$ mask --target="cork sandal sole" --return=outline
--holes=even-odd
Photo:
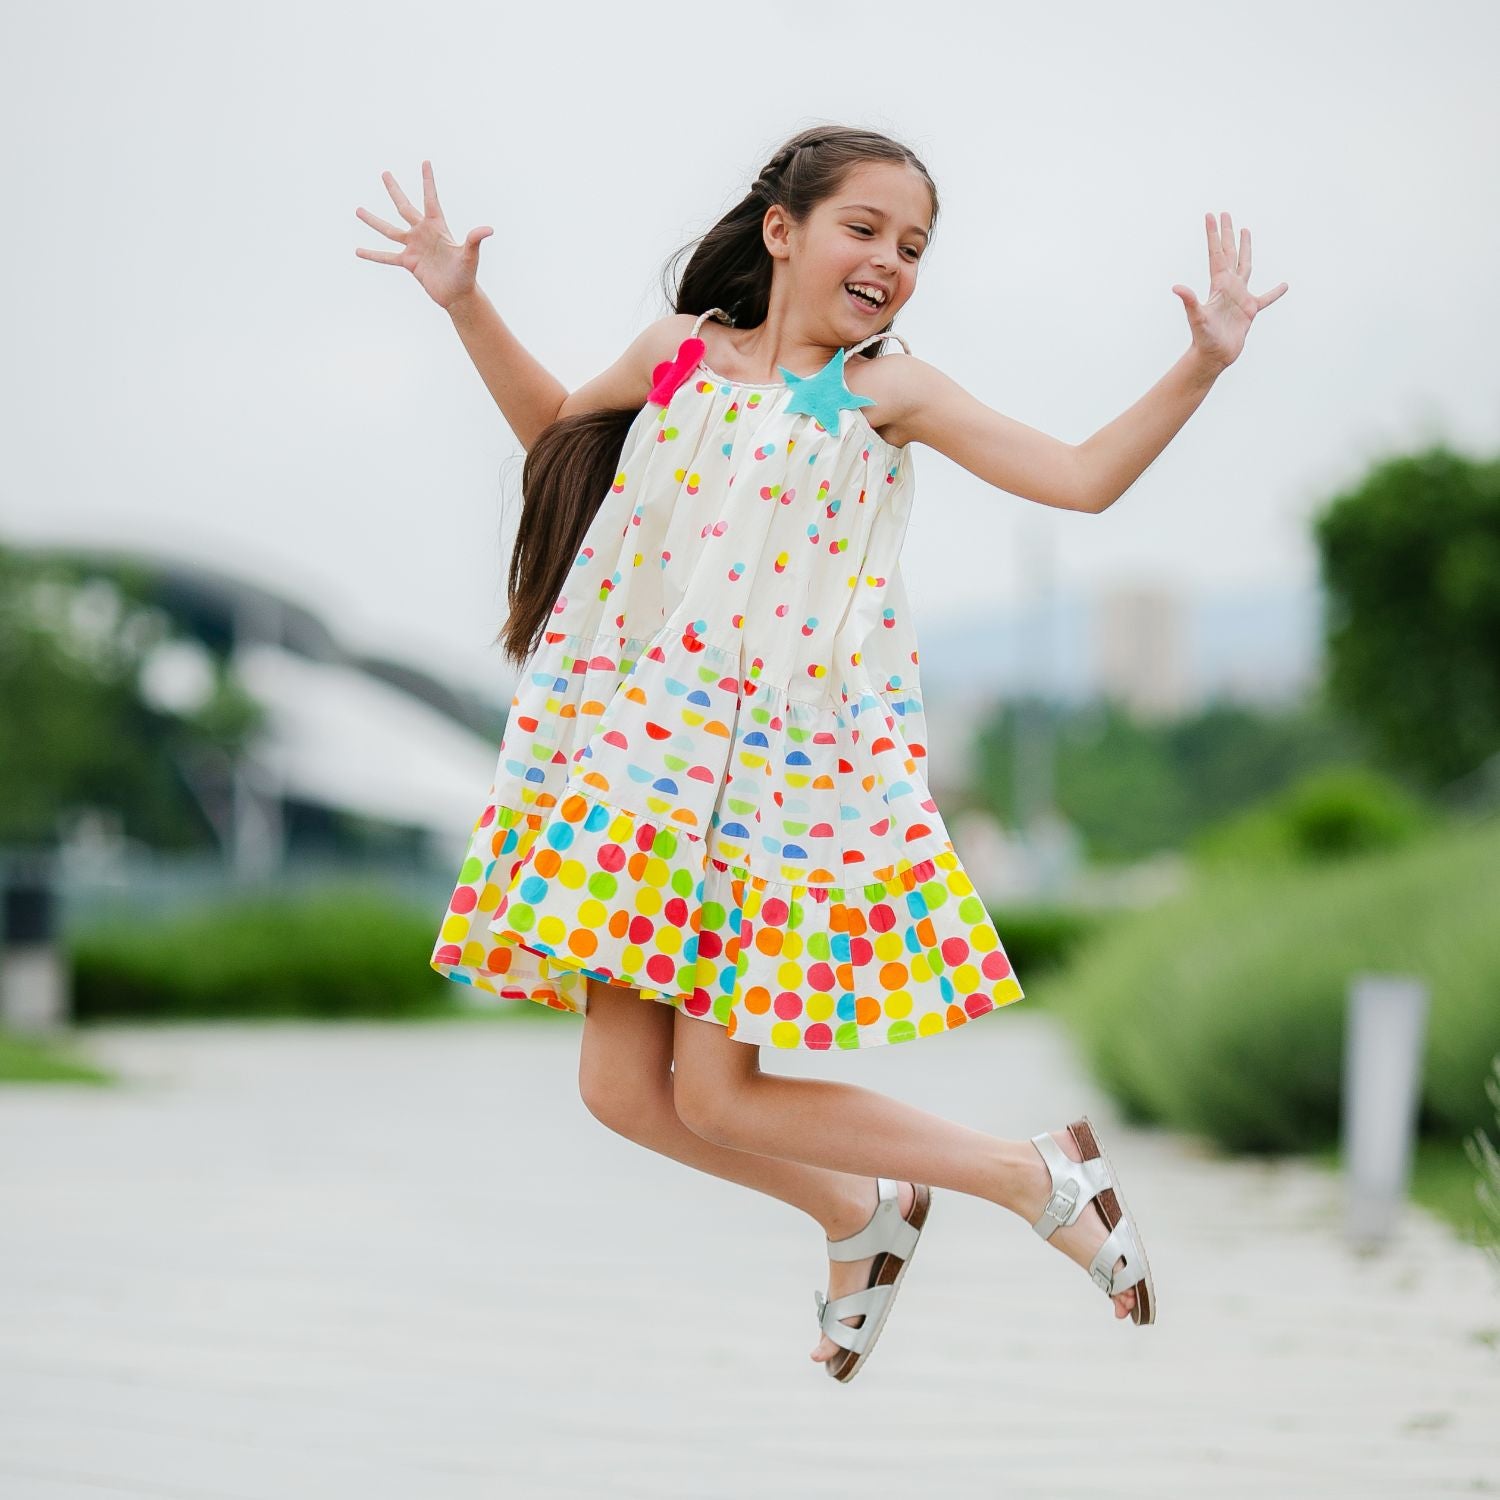
[[[907,1268],[915,1255],[919,1240],[903,1259],[887,1251],[877,1252],[867,1284],[868,1288],[889,1284],[893,1288],[879,1312],[867,1342],[862,1350],[857,1352],[842,1348],[825,1362],[828,1375],[844,1384],[853,1379],[873,1350],[896,1298]],[[915,1184],[915,1198],[905,1221],[918,1231],[924,1226],[930,1210],[931,1188],[922,1184]],[[850,1327],[863,1329],[863,1321]]]
[[[1071,1123],[1068,1128],[1084,1160],[1102,1157],[1113,1186],[1102,1188],[1093,1199],[1109,1231],[1113,1230],[1123,1217],[1127,1220],[1140,1256],[1142,1276],[1133,1286],[1136,1296],[1131,1318],[1137,1326],[1156,1322],[1157,1302],[1150,1266],[1138,1229],[1119,1188],[1119,1177],[1088,1116],[1084,1115],[1081,1119]]]

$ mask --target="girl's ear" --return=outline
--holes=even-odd
[[[762,221],[763,240],[768,253],[774,258],[788,258],[790,251],[789,245],[792,223],[783,206],[779,204],[772,204],[767,209]]]

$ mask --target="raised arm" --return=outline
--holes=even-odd
[[[670,358],[692,319],[672,314],[649,326],[610,368],[572,394],[520,342],[477,283],[478,246],[492,231],[487,225],[471,230],[461,245],[452,238],[440,207],[430,161],[423,161],[424,208],[418,213],[388,171],[381,176],[407,228],[402,230],[358,207],[355,216],[402,246],[400,253],[355,248],[357,257],[407,268],[433,300],[446,310],[477,371],[519,442],[528,450],[538,435],[558,417],[609,406],[640,407],[650,392],[652,367],[663,358]]]
[[[522,345],[482,290],[476,287],[447,308],[454,327],[484,383],[522,447],[528,449],[536,437],[557,418],[568,393],[566,387]]]
[[[470,230],[462,245],[452,238],[439,202],[430,160],[422,163],[424,206],[419,213],[388,170],[381,177],[407,228],[399,228],[358,207],[355,216],[401,246],[399,253],[356,248],[358,258],[407,268],[435,303],[446,310],[485,384],[517,438],[526,448],[555,417],[568,392],[519,342],[476,283],[480,242],[494,231],[486,225]]]
[[[893,419],[890,432],[903,442],[918,441],[936,450],[996,488],[1053,507],[1081,511],[1094,509],[1082,455],[1077,447],[1010,418],[988,406],[940,370],[915,356],[891,357],[900,367],[901,376],[888,403]]]
[[[1069,444],[1015,421],[986,406],[943,373],[915,358],[899,360],[902,371],[893,423],[904,439],[924,442],[998,488],[1049,506],[1100,514],[1125,493],[1187,421],[1220,374],[1239,354],[1254,316],[1288,290],[1285,282],[1258,298],[1247,291],[1251,260],[1249,231],[1243,229],[1238,257],[1232,256],[1233,230],[1228,213],[1217,226],[1211,213],[1207,217],[1212,293],[1201,306],[1188,288],[1174,284],[1173,291],[1183,300],[1192,331],[1192,344],[1165,375],[1130,408],[1080,444]]]

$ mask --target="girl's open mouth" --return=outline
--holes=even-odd
[[[858,307],[860,311],[868,315],[877,315],[883,311],[884,303],[872,296],[850,290],[849,284],[845,284],[846,297]]]

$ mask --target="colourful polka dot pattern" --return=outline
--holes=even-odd
[[[944,1032],[1023,996],[1000,939],[957,856],[924,777],[926,734],[914,637],[898,559],[912,503],[911,454],[882,440],[859,410],[844,415],[842,438],[787,406],[786,389],[724,381],[700,364],[662,406],[646,405],[625,437],[616,477],[588,532],[545,635],[520,674],[489,795],[474,826],[430,962],[440,972],[489,994],[584,1013],[589,975],[720,1025],[736,1040],[781,1048],[846,1049],[903,1042]]]

